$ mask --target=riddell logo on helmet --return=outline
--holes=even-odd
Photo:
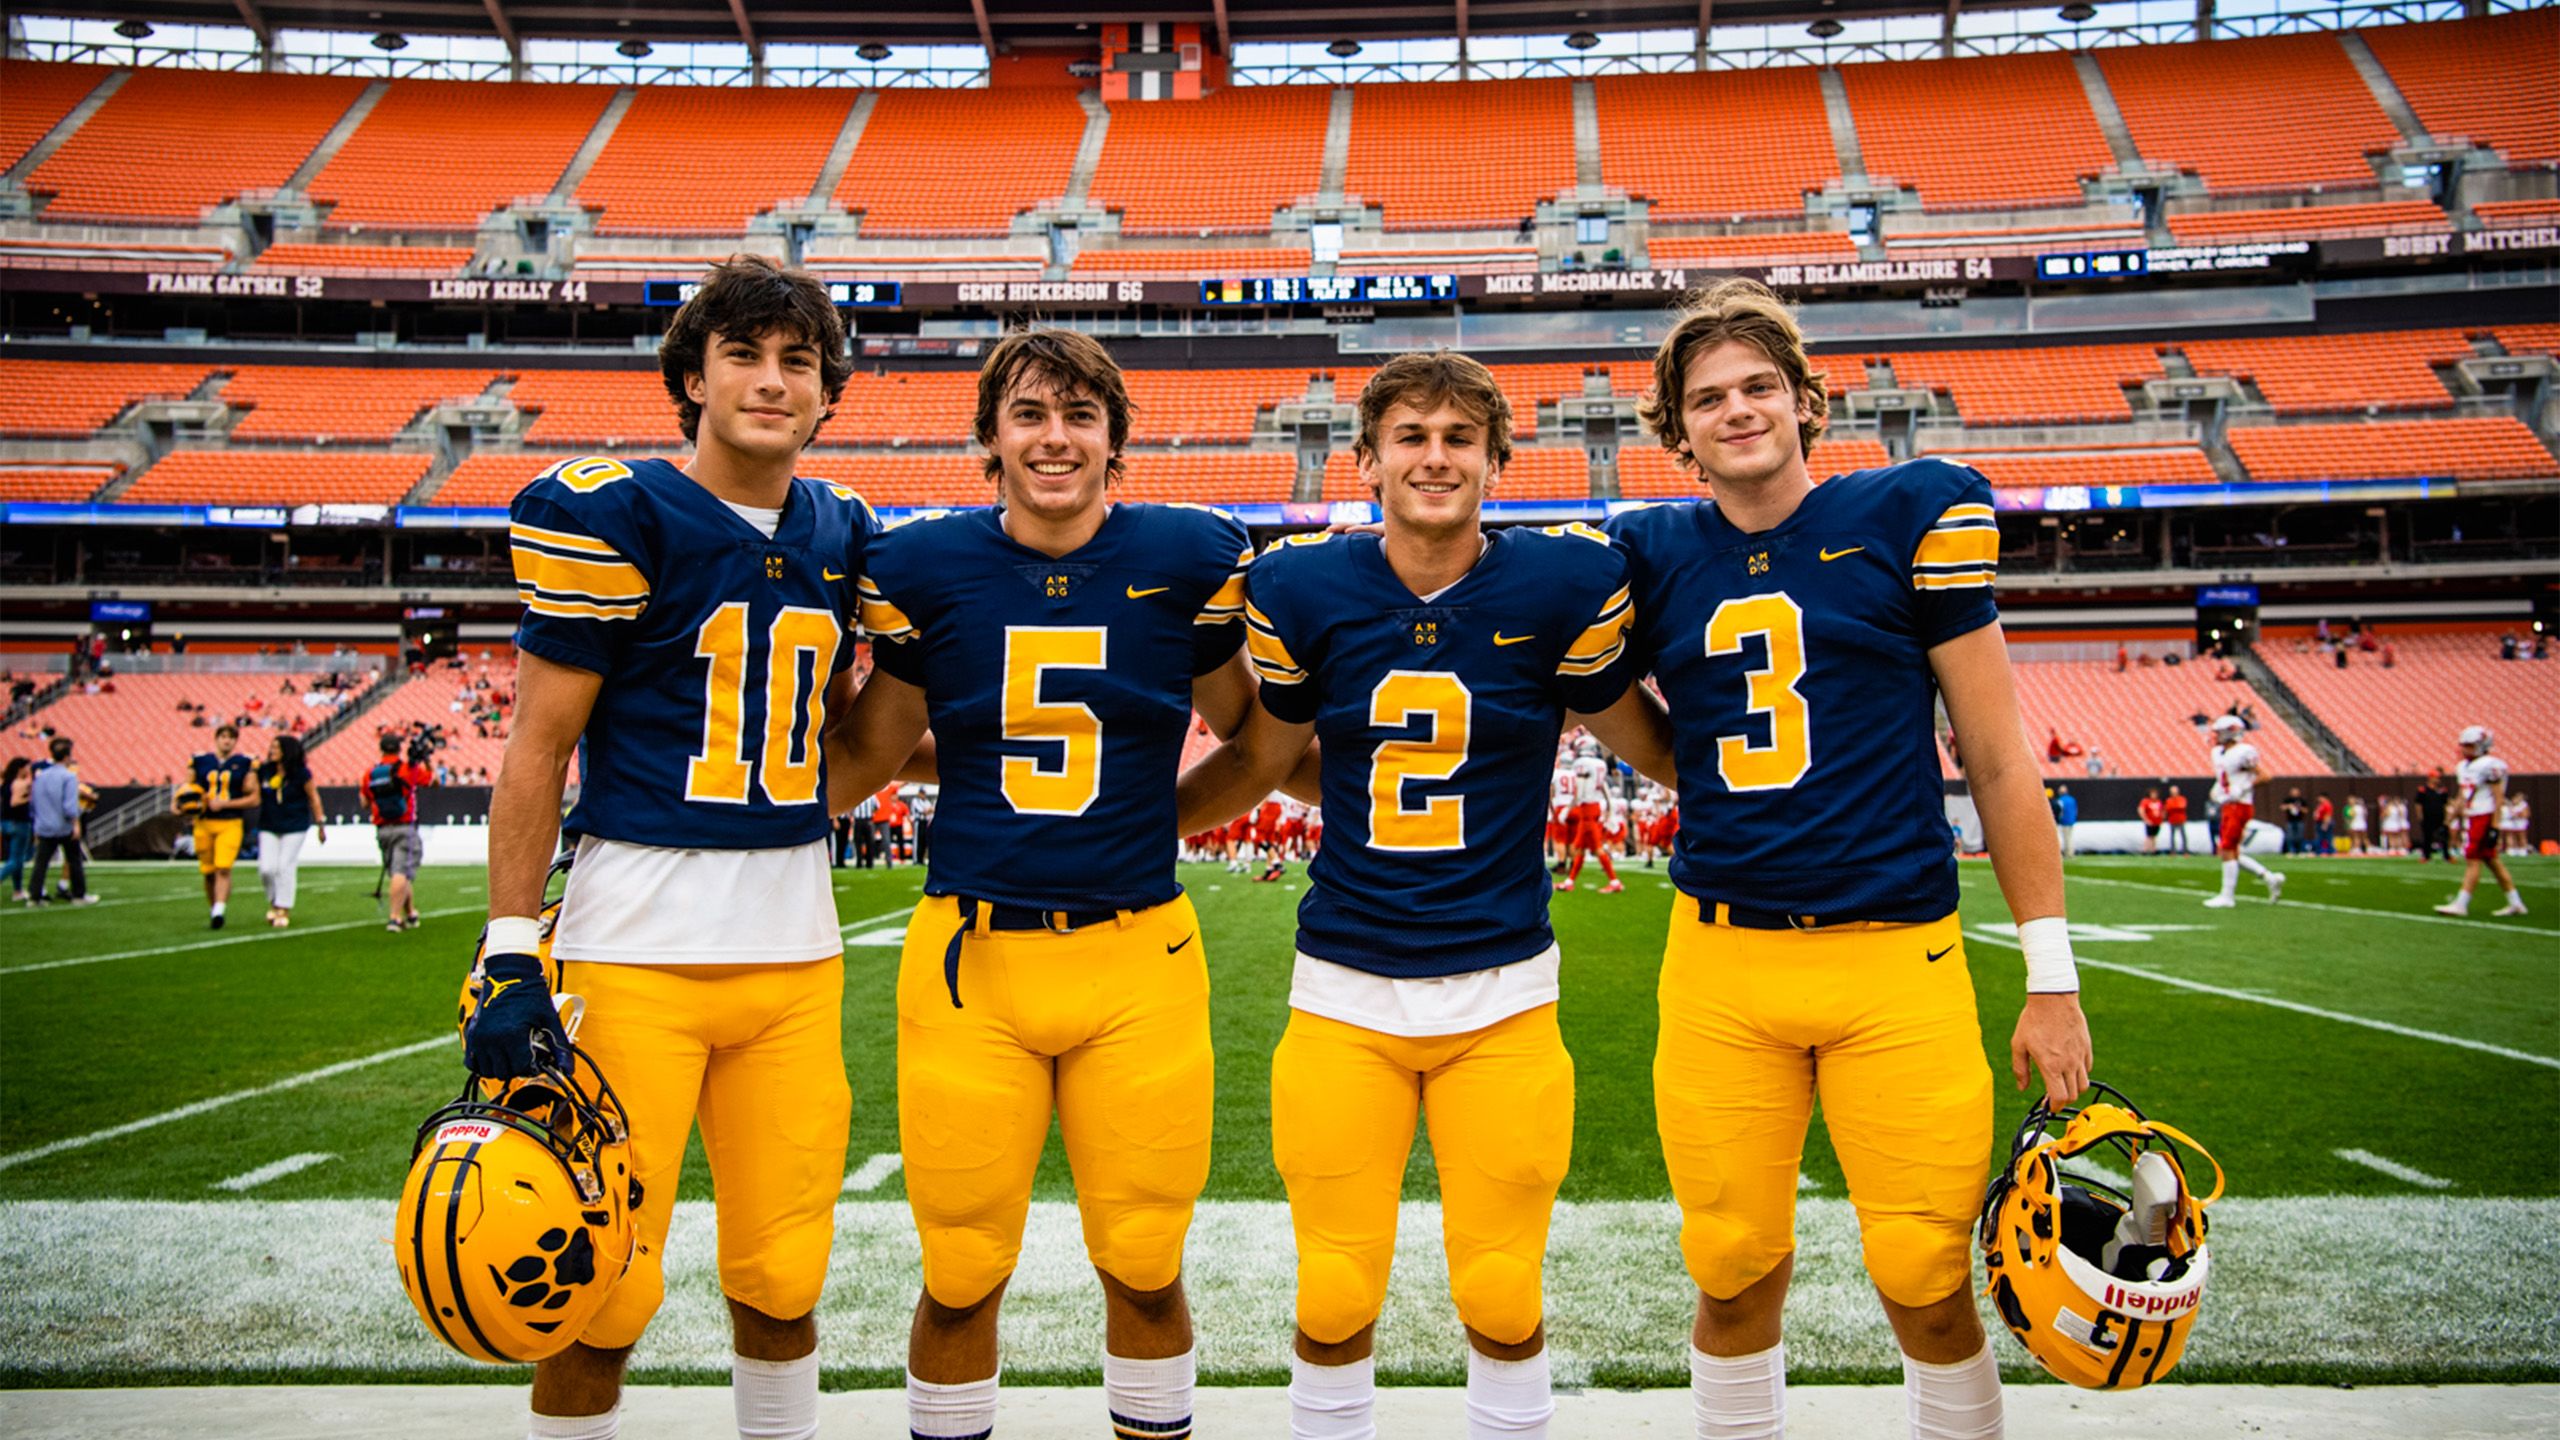
[[[2200,1304],[2202,1285],[2196,1285],[2176,1294],[2160,1295],[2134,1291],[2110,1283],[2105,1289],[2101,1298],[2106,1307],[2129,1316],[2146,1319],[2160,1319],[2173,1317],[2194,1309]]]
[[[484,1123],[466,1121],[450,1123],[438,1129],[435,1136],[436,1143],[476,1141],[486,1141],[495,1137],[499,1127]]]

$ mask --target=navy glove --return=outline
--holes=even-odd
[[[482,962],[476,1008],[464,1034],[466,1066],[474,1074],[487,1079],[514,1079],[537,1075],[546,1065],[557,1067],[569,1064],[570,1046],[538,958],[527,954],[488,955]]]

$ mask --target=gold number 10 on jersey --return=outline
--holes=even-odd
[[[1472,695],[1457,676],[1446,671],[1391,671],[1372,692],[1368,724],[1379,728],[1409,726],[1419,717],[1430,727],[1423,739],[1383,741],[1373,753],[1370,776],[1370,846],[1379,851],[1424,852],[1462,849],[1466,845],[1463,795],[1434,795],[1417,807],[1407,805],[1405,782],[1447,780],[1465,763],[1471,728]]]
[[[1060,747],[1054,760],[1017,755],[1002,758],[1001,791],[1016,814],[1082,815],[1098,796],[1102,737],[1099,719],[1085,703],[1043,700],[1042,683],[1049,672],[1060,670],[1101,670],[1107,667],[1107,631],[1101,627],[1015,627],[1007,627],[1001,708],[1002,734],[1007,741],[1047,741]]]
[[[765,636],[765,719],[761,745],[751,755],[744,730],[749,653],[748,606],[742,601],[722,604],[698,629],[694,654],[708,661],[702,750],[688,761],[686,799],[725,804],[747,804],[751,772],[755,772],[765,798],[775,805],[802,805],[818,799],[824,699],[842,629],[836,616],[826,610],[788,606],[777,613]],[[804,682],[802,656],[810,657]]]
[[[1792,788],[1810,768],[1808,710],[1803,697],[1796,687],[1806,671],[1802,609],[1785,593],[1767,593],[1724,601],[1714,612],[1705,630],[1705,653],[1711,657],[1741,654],[1747,637],[1759,636],[1766,644],[1768,666],[1746,672],[1750,714],[1768,716],[1770,739],[1766,746],[1754,745],[1747,735],[1726,735],[1718,738],[1718,770],[1730,792]]]

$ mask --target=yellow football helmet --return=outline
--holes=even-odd
[[[202,816],[206,807],[206,791],[202,785],[191,781],[178,786],[174,794],[175,812],[190,817]]]
[[[567,1348],[598,1313],[635,1255],[640,1187],[632,1172],[626,1118],[618,1098],[588,1056],[573,1047],[569,1065],[514,1082],[468,1080],[461,1096],[432,1113],[420,1128],[396,1217],[395,1252],[403,1286],[431,1332],[467,1358],[492,1363],[537,1361]]]
[[[2169,1374],[2180,1360],[2199,1314],[2210,1271],[2206,1208],[2221,1196],[2225,1185],[2220,1164],[2184,1132],[2147,1118],[2120,1092],[2092,1081],[2091,1089],[2112,1099],[2056,1112],[2040,1100],[2017,1131],[2008,1162],[1989,1186],[1978,1233],[1990,1298],[2004,1323],[2042,1367],[2064,1381],[2089,1389],[2135,1389]],[[2130,1181],[2124,1188],[2071,1164],[2094,1151],[2122,1164]],[[2181,1146],[2214,1166],[2212,1193],[2197,1198],[2188,1183]]]

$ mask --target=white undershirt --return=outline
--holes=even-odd
[[[781,507],[766,508],[749,506],[722,499],[723,504],[742,519],[762,533],[766,538],[771,539],[777,535],[780,520],[783,512]]]
[[[1383,976],[1299,952],[1295,962],[1290,1003],[1293,1008],[1377,1032],[1406,1037],[1444,1036],[1478,1030],[1560,998],[1560,949],[1552,943],[1544,952],[1508,965],[1432,978],[1399,978]]]
[[[830,958],[843,950],[825,838],[786,848],[742,850],[660,848],[588,836],[581,837],[554,936],[553,954],[558,959],[608,963],[699,965],[802,962]]]

